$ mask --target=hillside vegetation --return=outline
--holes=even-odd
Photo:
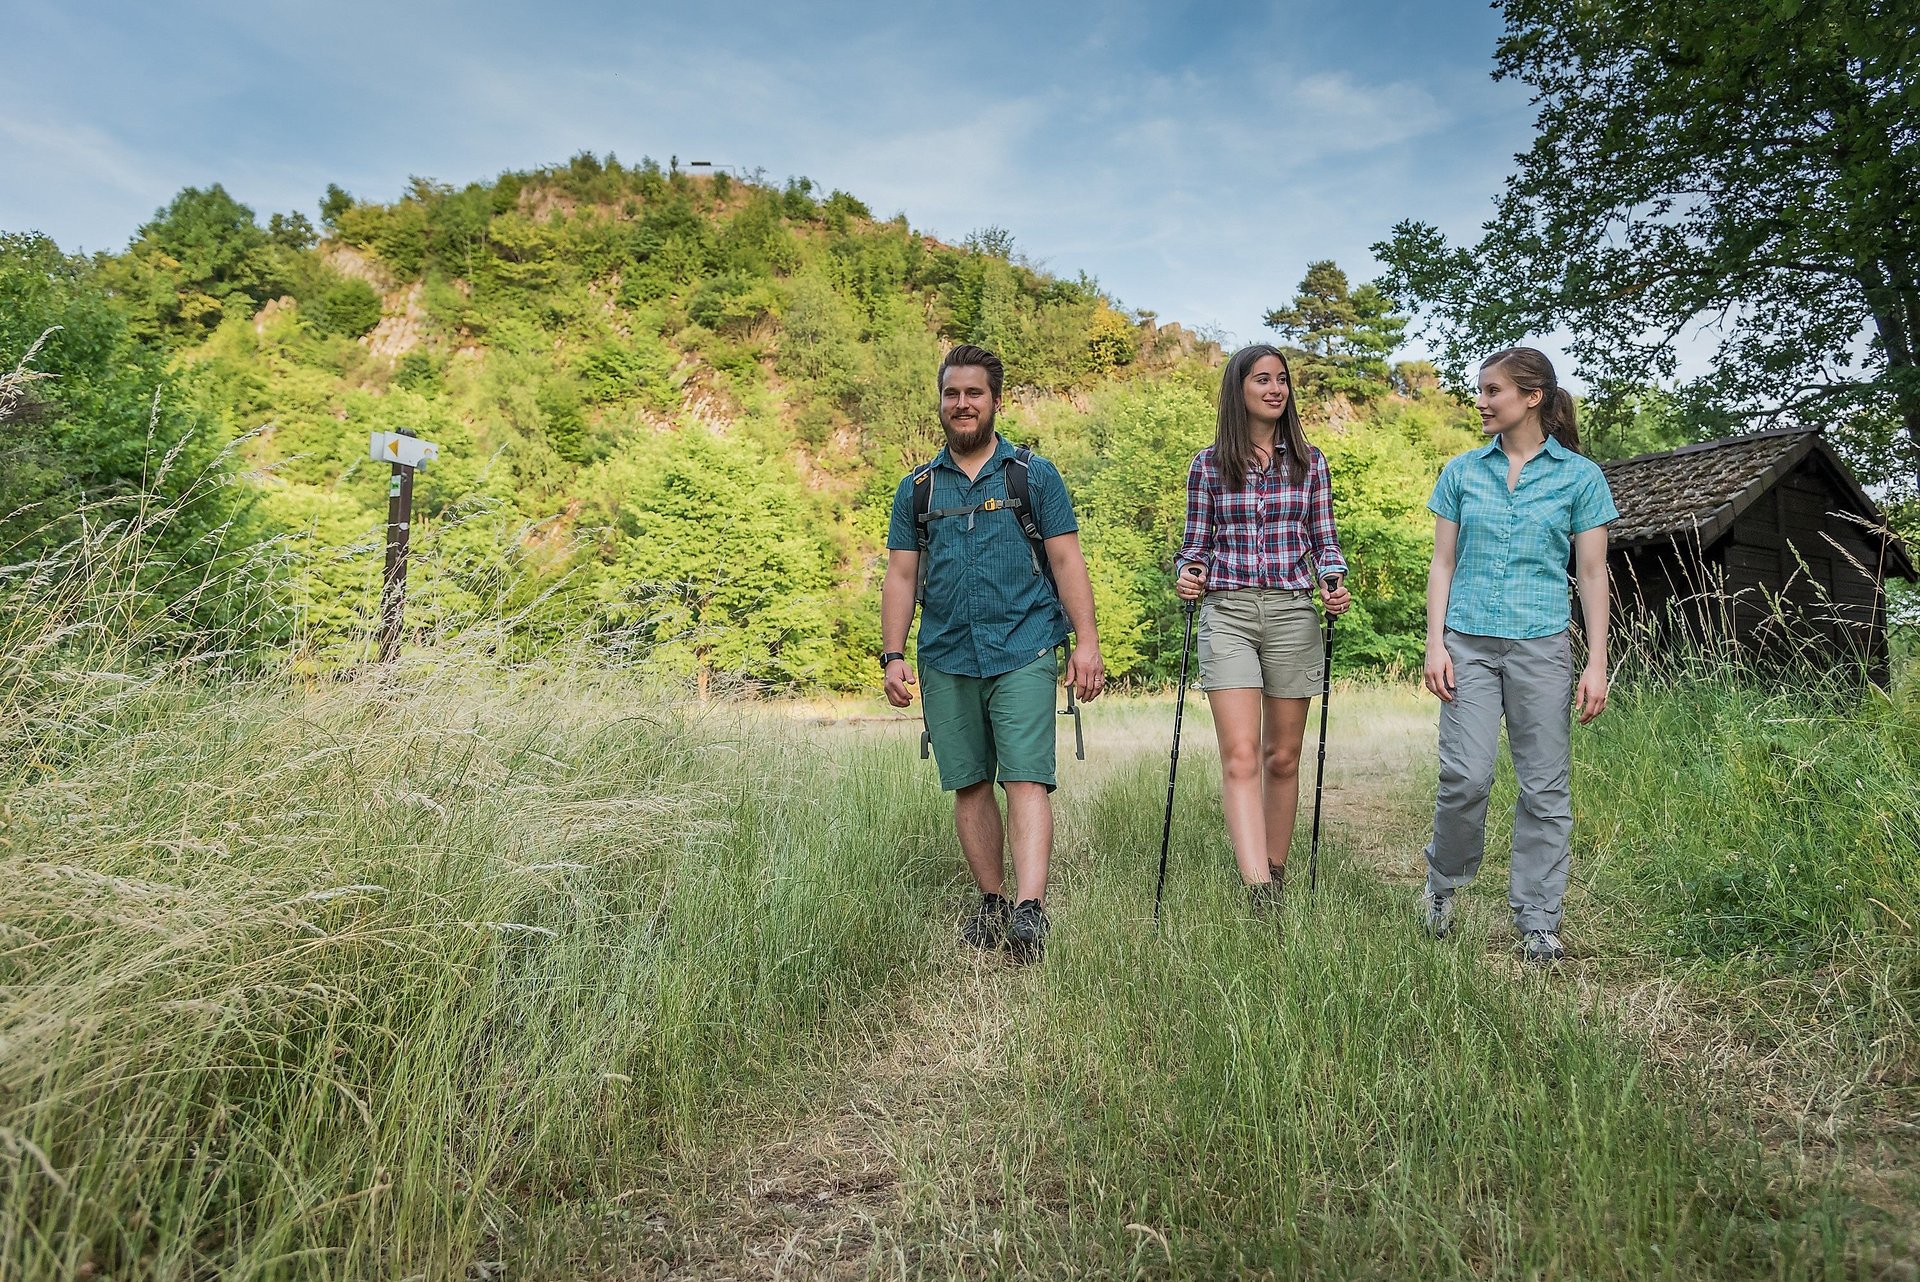
[[[182,508],[163,541],[176,576],[252,558],[244,622],[210,605],[178,626],[223,629],[233,646],[287,648],[320,666],[363,658],[376,609],[387,470],[365,459],[367,433],[407,426],[442,447],[417,489],[416,567],[408,625],[420,641],[485,627],[506,653],[524,654],[573,635],[695,681],[773,690],[860,686],[870,680],[887,509],[899,475],[940,445],[932,376],[946,343],[976,341],[1002,352],[1010,369],[1004,430],[1059,460],[1072,488],[1090,555],[1110,671],[1149,682],[1171,674],[1180,633],[1168,583],[1187,459],[1211,438],[1218,347],[1177,325],[1128,311],[1084,275],[1068,280],[1026,262],[994,227],[950,246],[799,178],[780,185],[580,155],[568,164],[455,189],[423,180],[388,205],[329,190],[318,229],[300,214],[259,221],[220,187],[184,190],[117,255],[79,262],[36,235],[0,241],[0,356],[11,365],[55,324],[33,367],[61,375],[34,385],[32,405],[0,417],[10,561],[72,538],[74,513],[143,489],[162,471]],[[1378,666],[1417,659],[1430,477],[1464,442],[1462,409],[1421,368],[1386,365],[1397,322],[1377,295],[1318,263],[1296,299],[1269,319],[1295,342],[1310,432],[1331,456],[1360,605],[1346,644],[1353,661]]]

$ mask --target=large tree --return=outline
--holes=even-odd
[[[140,229],[124,254],[99,260],[99,278],[121,303],[137,336],[170,344],[203,338],[233,308],[245,314],[287,288],[282,253],[301,250],[305,233],[281,220],[278,241],[257,225],[253,212],[216,184],[207,189],[185,188]]]
[[[1920,26],[1901,5],[1872,0],[1502,0],[1506,21],[1494,76],[1521,80],[1536,90],[1537,136],[1508,182],[1477,246],[1453,246],[1431,225],[1404,221],[1374,252],[1389,266],[1383,284],[1396,299],[1417,303],[1456,379],[1474,356],[1528,336],[1561,328],[1601,404],[1651,380],[1677,377],[1676,343],[1689,334],[1719,341],[1711,371],[1681,385],[1682,401],[1757,425],[1800,421],[1836,425],[1853,452],[1883,477],[1920,476],[1920,80]]]
[[[1352,290],[1346,273],[1331,260],[1311,262],[1290,305],[1266,312],[1263,323],[1277,331],[1289,348],[1290,361],[1309,392],[1339,393],[1364,404],[1393,390],[1387,358],[1403,337],[1408,318],[1393,314],[1393,303],[1372,283]]]

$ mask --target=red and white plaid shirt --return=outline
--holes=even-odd
[[[1334,522],[1329,474],[1323,453],[1311,445],[1308,472],[1298,483],[1285,479],[1283,442],[1266,469],[1248,468],[1244,490],[1226,491],[1212,445],[1198,452],[1189,470],[1184,538],[1175,563],[1176,575],[1191,563],[1205,569],[1207,591],[1255,588],[1307,589],[1329,574],[1347,574]]]

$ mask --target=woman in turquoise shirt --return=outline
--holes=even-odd
[[[1571,857],[1570,698],[1583,725],[1599,715],[1606,703],[1609,606],[1606,524],[1619,516],[1599,467],[1580,455],[1573,402],[1542,352],[1521,346],[1493,354],[1480,367],[1477,406],[1490,443],[1453,459],[1444,468],[1429,503],[1437,523],[1427,602],[1426,687],[1442,701],[1439,730],[1439,783],[1424,899],[1426,927],[1438,939],[1452,926],[1455,892],[1473,880],[1484,854],[1486,813],[1504,717],[1519,791],[1514,818],[1509,903],[1526,962],[1545,964],[1566,956],[1558,934]],[[1586,664],[1575,681],[1567,571],[1571,551],[1588,644]]]

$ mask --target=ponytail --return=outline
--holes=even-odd
[[[1581,453],[1574,400],[1570,392],[1560,386],[1550,360],[1540,350],[1529,347],[1512,347],[1495,353],[1482,362],[1481,370],[1504,366],[1516,387],[1525,392],[1541,391],[1543,395],[1538,411],[1544,433],[1575,453]]]
[[[1556,384],[1546,390],[1540,409],[1542,428],[1573,453],[1581,453],[1574,400],[1571,393]]]

